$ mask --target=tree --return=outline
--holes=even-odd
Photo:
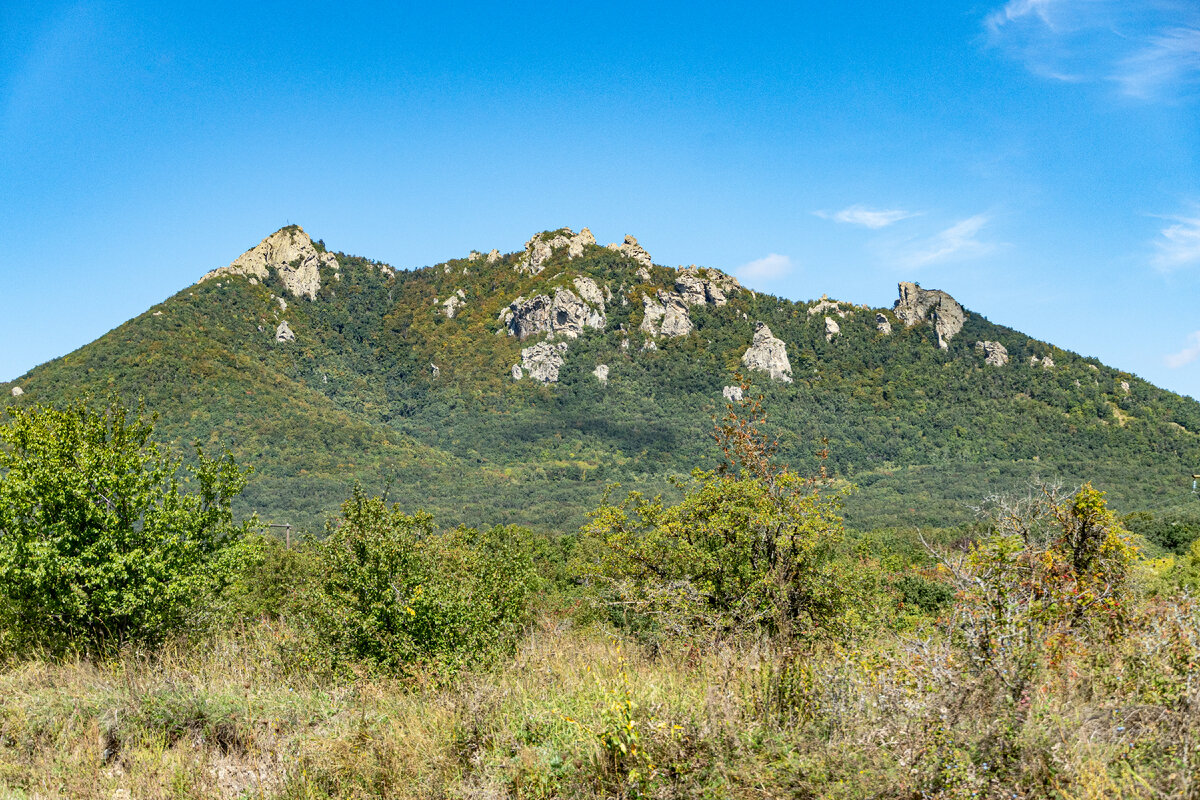
[[[844,532],[839,514],[841,493],[830,490],[825,473],[808,478],[773,462],[775,444],[762,432],[765,419],[761,403],[743,388],[746,399],[731,405],[713,433],[727,460],[715,471],[694,470],[690,480],[679,482],[685,496],[678,504],[666,505],[660,496],[650,500],[634,492],[621,505],[604,504],[593,513],[584,535],[598,545],[598,554],[588,568],[588,576],[608,581],[616,591],[616,603],[658,621],[659,626],[680,631],[705,629],[719,637],[753,630],[766,631],[787,640],[808,639],[843,631],[852,614],[853,583],[838,562],[838,551]]]
[[[129,641],[152,644],[182,625],[207,586],[214,557],[244,534],[251,523],[233,524],[231,501],[244,487],[249,470],[239,470],[230,455],[210,459],[196,446],[196,462],[185,469],[152,441],[153,423],[141,405],[131,414],[114,398],[102,409],[83,398],[60,409],[42,405],[7,409],[8,422],[0,428],[0,592],[6,607],[0,613],[4,649],[46,648],[52,651],[103,648]]]

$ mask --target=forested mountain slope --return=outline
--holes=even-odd
[[[1200,405],[1109,367],[992,323],[940,293],[904,283],[895,309],[874,309],[828,300],[795,302],[751,291],[717,270],[658,267],[631,236],[622,245],[599,246],[587,230],[538,233],[520,253],[468,256],[411,272],[335,252],[291,225],[237,259],[92,343],[0,387],[3,403],[57,402],[85,391],[145,399],[167,440],[229,450],[256,469],[240,509],[316,531],[356,482],[449,523],[522,523],[558,531],[575,528],[611,482],[648,492],[670,491],[669,477],[716,464],[711,422],[738,388],[738,372],[762,395],[784,459],[801,469],[814,470],[824,448],[831,473],[859,487],[846,506],[850,525],[956,523],[971,518],[970,505],[989,493],[1022,489],[1030,479],[1093,480],[1121,510],[1160,509],[1189,502],[1190,474],[1200,468]]]

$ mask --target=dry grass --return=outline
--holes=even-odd
[[[28,661],[0,674],[0,795],[23,798],[628,797],[819,797],[1194,798],[1200,796],[1200,758],[1185,743],[1199,737],[1195,679],[1199,652],[1194,611],[1171,622],[1166,614],[1102,657],[1093,653],[1043,675],[1015,706],[988,683],[965,674],[946,643],[897,638],[790,659],[764,645],[702,653],[685,649],[651,655],[600,630],[574,630],[567,621],[545,618],[531,630],[513,658],[489,672],[423,686],[380,679],[332,680],[296,673],[277,657],[278,632],[268,628],[224,636],[201,647],[169,649],[152,657],[129,654],[107,663]]]

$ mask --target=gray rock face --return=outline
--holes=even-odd
[[[601,364],[596,366],[593,373],[601,385],[605,385],[607,384],[609,372],[609,368],[606,364]]]
[[[825,337],[827,342],[831,342],[835,336],[840,335],[840,327],[836,321],[829,317],[825,317]]]
[[[962,328],[964,320],[964,313],[961,306],[947,293],[937,290],[923,290],[916,283],[902,282],[898,285],[899,297],[894,306],[894,312],[897,318],[910,327],[926,320],[933,322],[939,347],[944,350],[948,349],[949,342]]]
[[[1131,389],[1130,384],[1126,381],[1121,381],[1120,386],[1123,392],[1127,395],[1131,393]]]
[[[275,335],[275,342],[289,342],[295,340],[295,335],[289,326],[287,321],[283,320],[277,327]]]
[[[1055,363],[1051,357],[1047,355],[1044,359],[1040,359],[1035,355],[1031,355],[1029,361],[1031,366],[1036,366],[1040,363],[1044,369],[1051,369],[1055,367]]]
[[[478,260],[482,258],[482,254],[477,251],[471,250],[468,256],[468,261],[474,261]]]
[[[525,258],[518,264],[518,269],[536,275],[545,269],[545,262],[552,257],[555,250],[564,247],[568,247],[568,257],[572,259],[583,255],[585,245],[595,245],[596,241],[589,229],[585,227],[577,235],[569,228],[564,228],[552,235],[545,233],[535,235],[526,243]]]
[[[590,306],[571,290],[559,287],[553,299],[546,295],[539,295],[528,300],[518,297],[503,314],[510,333],[521,339],[541,333],[552,333],[574,338],[580,335],[585,327],[603,329],[607,324],[602,297],[597,308]]]
[[[486,262],[490,264],[497,261],[502,257],[497,249],[493,249],[486,255]]]
[[[792,370],[786,352],[786,345],[782,340],[775,338],[767,325],[756,321],[754,334],[751,345],[742,357],[742,364],[750,369],[767,373],[772,380],[791,383],[792,379],[791,374]]]
[[[309,236],[298,226],[291,226],[275,232],[227,266],[212,271],[203,276],[199,282],[222,276],[242,275],[261,280],[267,278],[272,270],[279,276],[289,293],[296,297],[305,297],[314,301],[320,288],[320,268],[325,267],[336,271],[339,263],[332,253],[318,253]]]
[[[1006,365],[1009,361],[1009,355],[1006,349],[1001,343],[992,341],[977,341],[975,344],[976,351],[982,353],[986,364],[999,367]]]
[[[543,383],[557,382],[560,369],[564,362],[563,354],[567,351],[567,342],[552,343],[548,342],[541,342],[521,350],[522,361],[520,365],[515,365],[512,371],[514,379],[520,379],[522,370],[532,378]]]
[[[875,318],[877,331],[886,335],[890,335],[892,332],[892,325],[884,313],[877,313]]]
[[[680,268],[674,283],[675,292],[679,295],[686,306],[710,304],[717,306],[726,306],[728,295],[742,288],[736,279],[718,270],[710,268],[701,269],[693,265],[686,268]]]
[[[443,312],[447,318],[453,319],[456,314],[458,309],[465,306],[465,293],[460,288],[456,293],[442,303]]]
[[[725,386],[722,391],[722,394],[725,400],[732,403],[741,402],[744,396],[743,389],[739,386]]]
[[[823,294],[821,298],[812,306],[808,310],[808,315],[813,316],[824,313],[832,313],[843,319],[854,312],[851,305],[845,304],[840,301],[830,300],[827,295]]]
[[[13,386],[11,392],[11,396],[15,398],[24,395],[24,390],[19,386]]]
[[[652,266],[652,260],[650,255],[644,248],[640,246],[636,238],[631,235],[626,235],[622,244],[613,243],[608,245],[609,249],[615,250],[642,264],[646,267]]]
[[[644,314],[640,329],[652,337],[663,336],[675,338],[688,335],[693,328],[685,301],[676,293],[658,290],[657,299],[643,296]]]
[[[574,279],[574,284],[580,296],[584,301],[602,308],[605,306],[605,297],[596,282],[590,278],[581,276]]]

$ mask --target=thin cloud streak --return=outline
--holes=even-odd
[[[986,255],[994,251],[996,247],[995,243],[983,241],[978,237],[990,221],[990,217],[985,214],[978,214],[960,221],[946,229],[926,239],[911,243],[895,256],[897,263],[908,268],[913,268],[951,261],[970,259]]]
[[[872,229],[879,229],[893,224],[902,220],[918,216],[921,212],[912,212],[896,209],[872,209],[860,204],[856,204],[836,212],[819,211],[813,212],[817,217],[842,223],[860,225]]]
[[[1188,344],[1179,352],[1165,356],[1164,359],[1166,366],[1172,369],[1176,369],[1196,361],[1200,356],[1200,330],[1190,334],[1187,339]]]
[[[1188,4],[1139,0],[1012,0],[986,16],[983,24],[988,43],[1023,64],[1033,74],[1060,82],[1113,84],[1122,95],[1147,102],[1180,100],[1200,84],[1200,11]]]
[[[773,253],[749,262],[736,268],[734,272],[740,279],[750,281],[770,281],[784,277],[794,271],[794,265],[789,256]]]
[[[1184,268],[1200,266],[1200,217],[1174,216],[1162,217],[1174,222],[1160,230],[1159,237],[1153,243],[1155,252],[1151,260],[1152,265],[1161,272],[1169,272]]]

